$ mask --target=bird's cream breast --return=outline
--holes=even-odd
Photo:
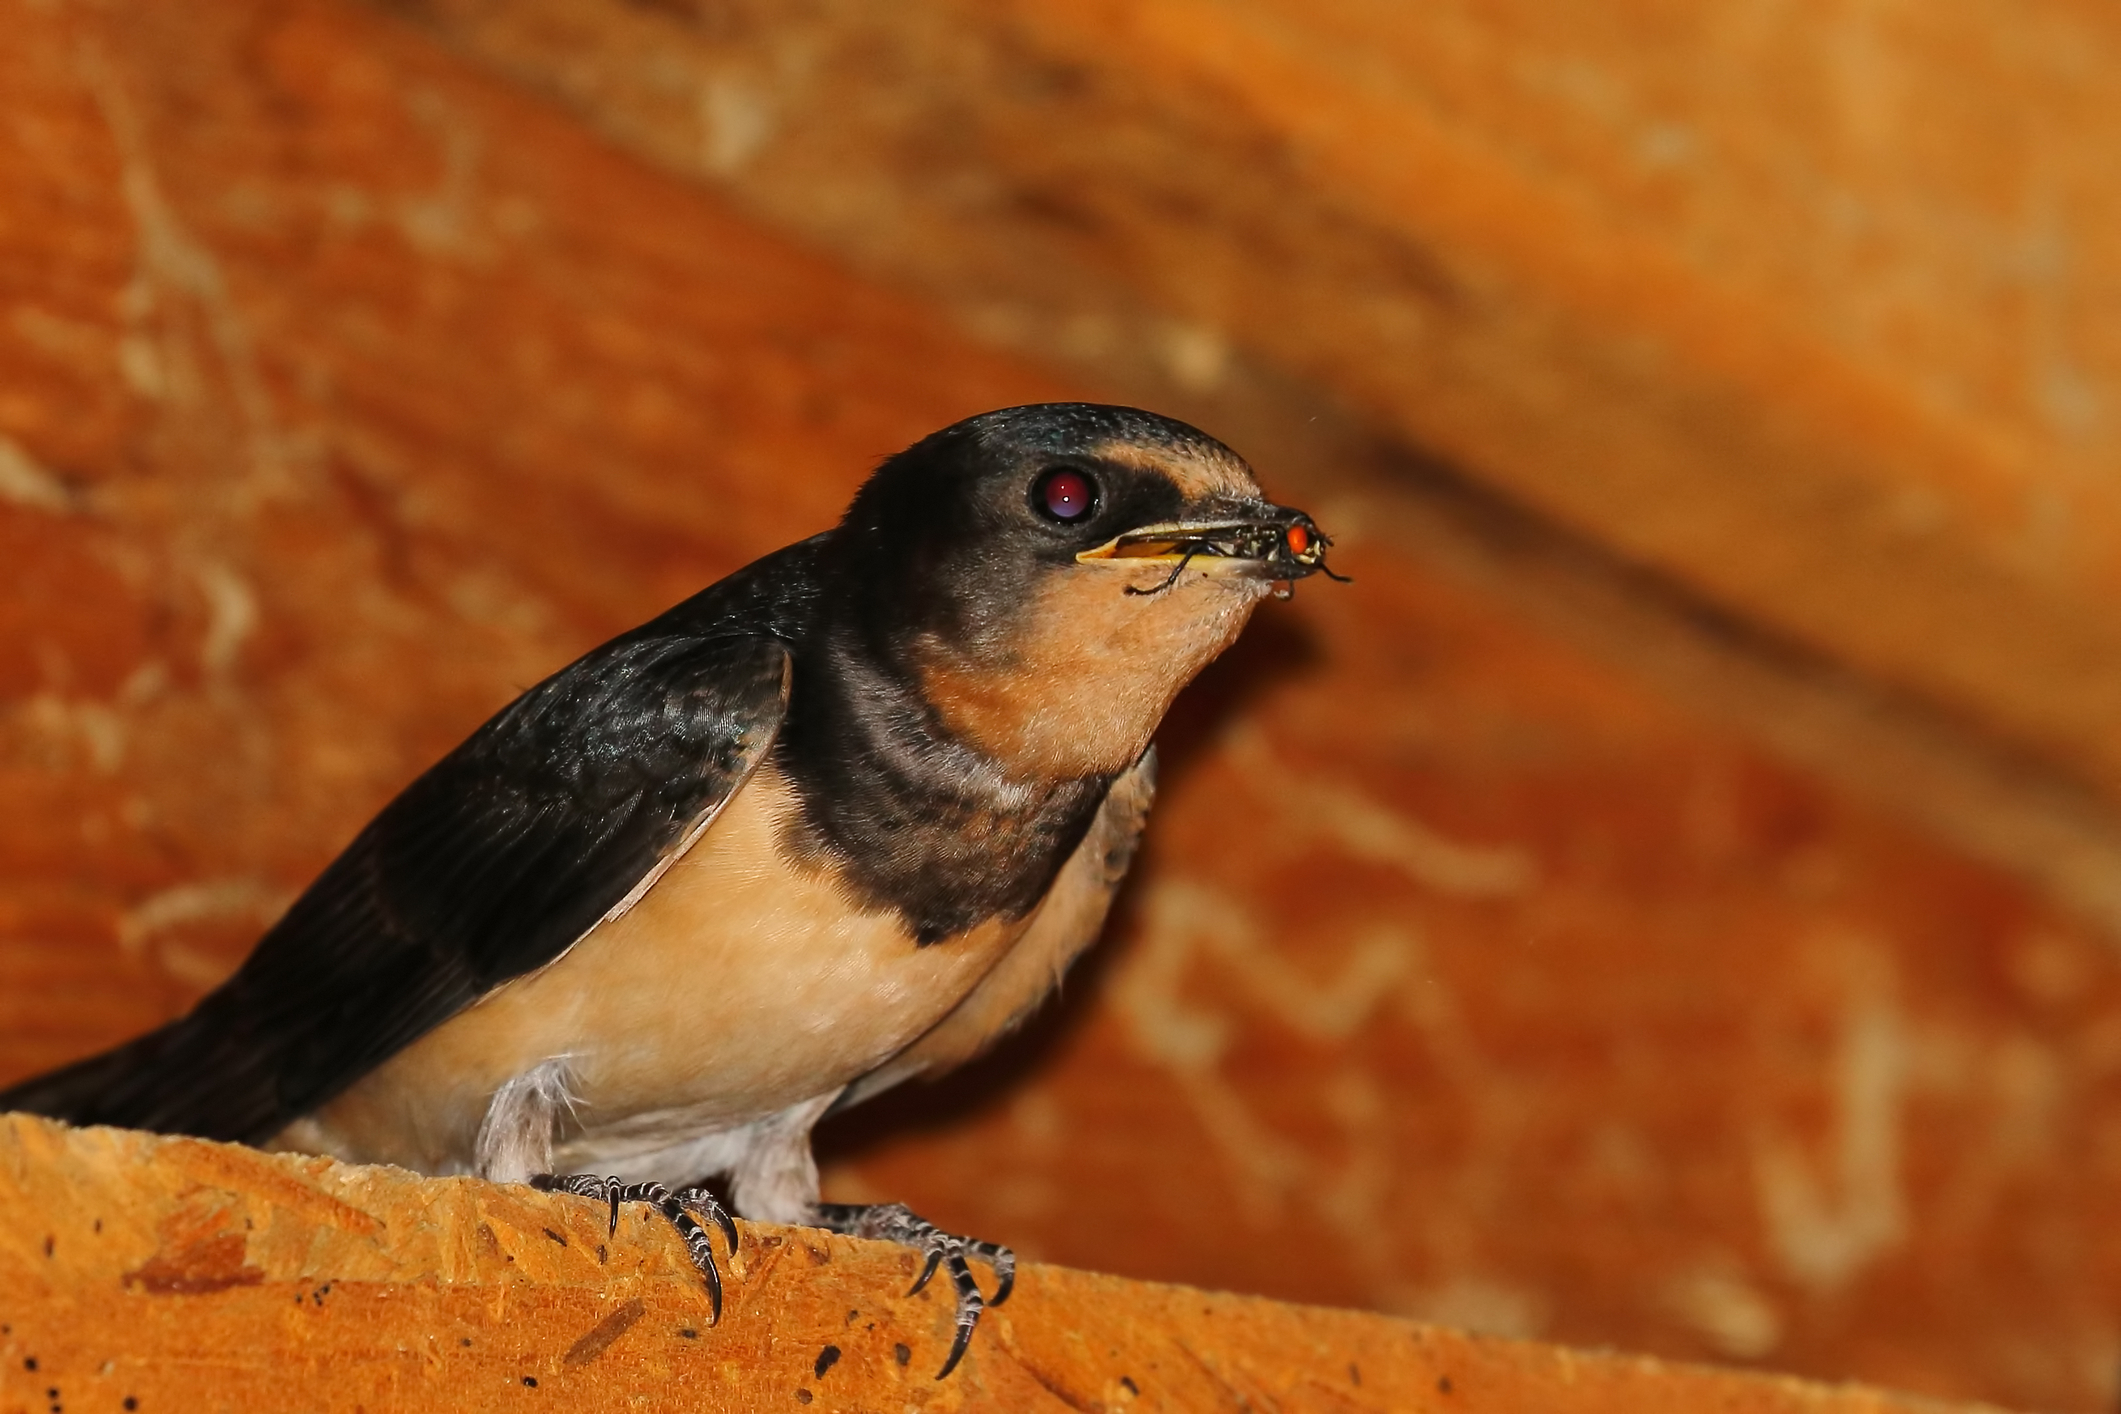
[[[834,1089],[868,1071],[935,1024],[976,985],[1030,922],[994,919],[958,937],[917,948],[897,913],[860,911],[827,871],[798,860],[783,843],[797,798],[785,778],[766,765],[744,786],[695,845],[626,913],[597,927],[555,963],[503,986],[393,1058],[318,1113],[335,1151],[432,1170],[465,1166],[489,1097],[506,1080],[555,1057],[566,1057],[576,1101],[571,1129],[622,1134],[641,1124],[661,1128],[677,1115],[700,1131],[739,1124]]]

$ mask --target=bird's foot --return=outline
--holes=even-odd
[[[573,1194],[609,1204],[609,1232],[615,1237],[621,1203],[646,1202],[657,1208],[679,1233],[694,1265],[702,1275],[711,1303],[710,1324],[718,1322],[723,1304],[723,1287],[710,1239],[695,1214],[713,1223],[723,1233],[731,1256],[737,1252],[739,1237],[733,1219],[721,1203],[706,1188],[688,1188],[674,1192],[663,1185],[651,1182],[628,1184],[610,1176],[541,1174],[530,1178],[531,1186],[542,1191]]]
[[[945,1378],[955,1369],[967,1349],[983,1309],[1006,1302],[1014,1286],[1015,1257],[1008,1247],[946,1233],[900,1204],[818,1204],[815,1210],[816,1226],[851,1236],[894,1242],[923,1252],[926,1260],[908,1295],[920,1292],[940,1269],[948,1274],[956,1293],[955,1330],[951,1350],[936,1378]],[[992,1298],[983,1297],[971,1272],[969,1258],[988,1263],[998,1284]]]

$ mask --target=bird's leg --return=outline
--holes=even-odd
[[[723,1286],[708,1234],[694,1215],[704,1217],[721,1230],[732,1256],[738,1248],[739,1235],[731,1215],[709,1190],[701,1186],[674,1191],[656,1182],[627,1184],[616,1178],[591,1175],[540,1174],[529,1179],[531,1186],[542,1191],[573,1194],[609,1204],[609,1233],[615,1237],[621,1203],[638,1201],[651,1204],[673,1225],[684,1242],[691,1260],[702,1276],[711,1302],[711,1324],[719,1321],[723,1302]]]
[[[892,1242],[914,1248],[925,1255],[925,1262],[908,1295],[921,1291],[940,1269],[948,1274],[956,1292],[955,1333],[949,1354],[936,1379],[947,1377],[962,1359],[984,1308],[1005,1303],[1014,1287],[1015,1257],[1008,1247],[947,1233],[900,1204],[855,1205],[819,1203],[814,1210],[815,1225],[846,1235]],[[989,1264],[998,1285],[992,1298],[983,1297],[971,1272],[968,1259],[977,1259]]]

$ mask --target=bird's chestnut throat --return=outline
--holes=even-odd
[[[1165,594],[1137,597],[1125,591],[1168,579],[1166,567],[1146,563],[1135,573],[1077,568],[1054,573],[1032,589],[1009,634],[976,648],[935,636],[915,643],[911,654],[922,697],[952,734],[976,747],[1016,780],[1116,775],[1139,758],[1178,691],[1235,639],[1270,586],[1261,581],[1217,580],[1194,574]]]

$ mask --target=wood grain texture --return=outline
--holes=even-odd
[[[1047,1261],[1511,1333],[2071,1411],[2111,1410],[2121,1366],[2121,969],[2110,944],[2023,882],[1908,822],[1920,784],[1882,687],[1823,656],[1769,658],[1760,626],[1673,591],[1649,614],[1612,557],[1521,514],[1471,534],[1326,473],[1379,452],[1353,433],[1311,464],[1310,415],[1232,345],[1215,430],[1253,457],[1268,493],[1315,510],[1354,586],[1306,582],[1293,605],[1271,604],[1178,708],[1138,879],[1054,1012],[953,1084],[905,1087],[832,1124],[831,1197],[894,1200]],[[0,127],[0,598],[0,1069],[10,1079],[121,1040],[188,1006],[390,794],[527,683],[752,557],[830,522],[874,459],[973,410],[1089,389],[966,337],[954,307],[893,292],[620,148],[385,15],[337,0],[115,7],[11,4],[0,74],[19,119]],[[1998,830],[2021,762],[1999,752],[1960,794],[1959,820]],[[1097,360],[1214,354],[1146,322],[1081,344]],[[626,1305],[585,1303],[544,1348],[566,1351]],[[2088,828],[2070,866],[2094,893],[2117,873]],[[1492,511],[1475,485],[1453,502],[1440,472],[1415,509]],[[218,1258],[150,1269],[166,1285],[241,1272]],[[1854,739],[1873,801],[1834,784]],[[1057,358],[1075,325],[1029,324]],[[2070,853],[2032,830],[2020,859]],[[1409,485],[1427,464],[1380,456]]]
[[[842,1410],[1537,1410],[1544,1414],[1653,1414],[1714,1408],[1740,1414],[1945,1414],[1946,1406],[1885,1394],[1474,1337],[1393,1319],[1122,1280],[1038,1265],[1023,1269],[1010,1304],[988,1315],[962,1368],[945,1382],[930,1370],[947,1343],[948,1307],[932,1290],[904,1296],[918,1265],[908,1250],[803,1229],[744,1224],[722,1321],[713,1327],[680,1243],[659,1219],[629,1210],[611,1235],[599,1204],[529,1190],[103,1130],[77,1131],[15,1117],[0,1131],[0,1410],[93,1409],[185,1411],[292,1408],[321,1411],[616,1409],[736,1411],[809,1407]]]
[[[1006,6],[939,0],[882,10],[856,3],[391,0],[468,53],[563,101],[617,140],[878,275],[922,289],[983,334],[1242,420],[1281,374],[1696,593],[2121,791],[2121,637],[2102,608],[2121,579],[2121,497],[2110,474],[2121,363],[2109,313],[2121,285],[2111,167],[2121,143],[2121,103],[2100,79],[2121,49],[2113,18],[2068,0],[1883,13],[1861,6],[1686,11],[1649,2],[1595,14],[1551,0],[1404,7],[1358,0],[1031,0]]]

